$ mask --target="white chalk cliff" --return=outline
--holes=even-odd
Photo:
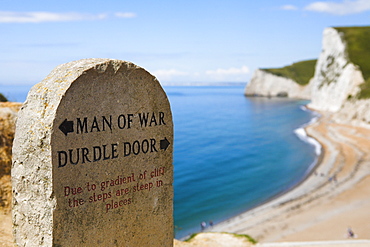
[[[252,77],[251,81],[246,87],[245,91],[245,95],[250,96],[271,96],[273,97],[281,95],[285,95],[290,98],[295,98],[310,99],[310,85],[305,86],[301,86],[296,82],[291,79],[279,76],[273,74],[263,70],[257,69],[254,73]]]
[[[349,96],[355,96],[360,90],[359,85],[364,82],[362,74],[358,67],[349,61],[346,50],[346,45],[339,32],[333,28],[328,28],[324,30],[323,37],[323,45],[321,54],[316,65],[314,79],[311,81],[312,85],[311,102],[310,107],[318,110],[336,112],[340,110],[347,101]]]
[[[312,100],[308,107],[316,110],[332,113],[332,117],[335,121],[370,127],[370,99],[359,99],[355,97],[360,91],[360,85],[365,82],[360,68],[349,60],[345,41],[341,32],[334,28],[326,28],[323,33],[322,47],[322,51],[316,64],[314,77],[310,80],[309,85],[304,87],[297,85],[290,85],[293,81],[289,79],[270,74],[264,71],[256,70],[249,84],[247,85],[245,93],[247,95],[275,96],[277,92],[286,91],[289,98],[299,98]]]
[[[308,106],[314,109],[322,111],[333,112],[333,120],[340,122],[349,123],[366,127],[370,127],[370,99],[356,99],[356,95],[360,92],[360,85],[365,82],[362,73],[359,67],[351,62],[349,60],[346,48],[346,43],[341,34],[334,28],[326,28],[323,34],[323,49],[321,53],[316,66],[315,73],[312,83],[311,102]]]

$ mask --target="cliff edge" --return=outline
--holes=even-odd
[[[316,65],[315,72],[312,82],[312,90],[310,107],[318,110],[325,111],[336,112],[340,110],[350,95],[354,96],[359,93],[359,85],[364,82],[362,74],[358,66],[349,61],[346,43],[342,34],[333,28],[328,28],[323,31],[322,51]]]
[[[323,39],[323,48],[315,70],[315,75],[312,81],[312,90],[310,107],[317,110],[333,112],[333,120],[337,122],[348,123],[359,126],[370,127],[370,97],[368,90],[369,77],[368,72],[370,65],[370,53],[368,46],[370,39],[370,27],[350,27],[346,28],[328,28],[324,30]]]
[[[254,73],[252,77],[251,82],[246,86],[245,93],[246,96],[256,96],[279,97],[284,97],[295,98],[310,99],[310,85],[300,85],[292,79],[285,77],[276,75],[270,72],[261,69],[257,69]]]
[[[275,96],[306,99],[310,99],[311,93],[311,85],[310,81],[314,74],[315,66],[317,60],[307,60],[305,61],[297,62],[283,68],[261,69],[256,70],[253,75],[250,83],[246,86],[245,93],[246,96]]]
[[[311,102],[308,106],[312,109],[325,112],[330,112],[334,121],[366,127],[370,127],[370,27],[348,27],[326,28],[323,32],[322,47],[322,51],[316,63],[313,76],[307,85],[300,85],[292,76],[285,74],[273,73],[280,70],[274,69],[256,70],[250,82],[246,87],[245,91],[245,95],[249,96],[253,95],[266,96],[278,96],[284,94],[288,97],[293,98],[309,99]],[[306,72],[305,68],[298,73]]]

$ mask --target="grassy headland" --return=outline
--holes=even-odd
[[[308,84],[310,79],[314,76],[315,67],[316,63],[317,60],[308,60],[299,62],[295,63],[291,64],[293,65],[286,66],[282,68],[279,68],[261,69],[272,74],[283,77],[292,79],[296,82],[301,85],[306,85]]]

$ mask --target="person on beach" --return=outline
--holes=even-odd
[[[210,221],[209,224],[210,227],[214,226],[213,225],[213,221]]]
[[[350,228],[352,227],[348,227],[347,232],[348,234],[348,238],[354,238],[355,236],[355,235],[352,229]]]
[[[334,182],[332,183],[337,184],[337,181],[336,174],[335,174],[329,178],[329,182],[331,183]]]
[[[201,230],[203,231],[206,227],[206,222],[202,221],[204,222],[201,222]]]

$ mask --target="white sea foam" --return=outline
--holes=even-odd
[[[301,105],[300,108],[301,110],[305,111],[309,111],[307,107],[305,105]]]
[[[304,111],[309,112],[313,115],[313,118],[308,123],[303,126],[305,126],[309,125],[317,121],[321,116],[322,115],[317,112],[311,110],[306,107],[307,106],[302,105],[301,104],[300,109]]]
[[[320,143],[315,139],[311,137],[307,136],[307,134],[305,130],[305,127],[314,123],[322,116],[318,113],[310,110],[305,106],[301,106],[300,109],[304,111],[310,112],[313,114],[313,118],[307,123],[303,125],[299,128],[295,130],[294,131],[298,138],[307,143],[315,147],[315,153],[318,157],[320,155],[322,151],[322,147]]]
[[[316,157],[312,163],[310,165],[307,170],[305,175],[309,174],[318,162],[318,158],[320,155],[322,151],[322,147],[320,143],[315,139],[311,137],[307,136],[307,134],[304,128],[308,125],[314,121],[317,121],[318,117],[315,117],[307,124],[295,130],[294,131],[298,138],[305,142],[310,144],[310,145],[314,146],[315,150]]]
[[[296,129],[294,132],[297,136],[300,139],[305,142],[310,144],[311,145],[315,147],[315,153],[318,157],[321,153],[322,147],[320,143],[315,139],[311,137],[307,136],[307,134],[304,128],[305,127],[303,127]]]

